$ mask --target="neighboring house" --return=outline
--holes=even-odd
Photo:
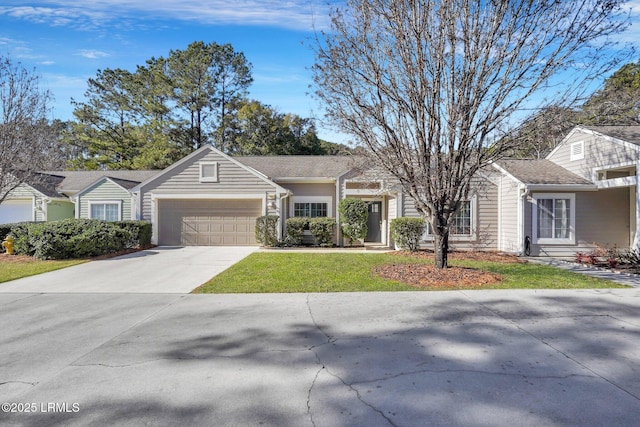
[[[28,221],[51,221],[69,218],[91,218],[113,220],[135,219],[134,199],[129,189],[160,171],[47,171],[34,176],[31,182],[24,183],[11,192],[8,198],[0,204],[0,224]]]
[[[280,216],[278,231],[280,239],[285,235],[286,219],[295,216],[334,217],[339,225],[338,202],[347,197],[363,198],[369,205],[368,233],[365,244],[394,247],[389,227],[393,218],[418,215],[412,199],[406,196],[392,178],[354,156],[255,156],[231,157],[210,146],[205,146],[162,171],[103,171],[47,172],[39,185],[22,184],[0,207],[0,223],[29,220],[46,221],[68,217],[111,220],[144,219],[153,223],[153,243],[161,245],[255,245],[255,221],[260,215],[273,214]],[[576,127],[545,160],[503,160],[477,175],[468,200],[464,201],[451,229],[450,244],[451,249],[495,250],[523,255],[528,240],[532,256],[571,256],[599,245],[623,249],[640,247],[640,198],[637,193],[640,156],[640,127]],[[433,239],[427,230],[422,243],[426,247],[432,246]],[[333,242],[342,245],[342,237],[338,229]]]
[[[623,249],[640,248],[638,228],[640,224],[638,203],[638,178],[640,158],[640,126],[608,126],[604,127],[575,127],[564,139],[544,160],[505,160],[494,165],[501,174],[499,181],[499,219],[498,250],[520,254],[524,252],[525,237],[530,237],[532,256],[572,256],[578,251],[588,251],[597,246]]]

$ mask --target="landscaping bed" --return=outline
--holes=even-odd
[[[429,261],[429,264],[414,265],[400,264],[387,264],[374,267],[373,272],[386,279],[397,281],[422,289],[471,289],[482,288],[494,284],[500,283],[504,278],[499,274],[472,268],[456,266],[450,266],[445,269],[438,269],[433,265],[434,259],[433,251],[418,251],[414,252],[402,251],[393,253],[398,256],[419,258]],[[490,252],[453,252],[448,254],[450,260],[497,262],[502,263],[521,263],[525,262],[516,256]]]

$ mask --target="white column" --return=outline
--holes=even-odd
[[[636,250],[636,251],[640,250],[640,184],[640,161],[636,165],[636,174],[635,197],[635,202],[634,206],[630,206],[630,208],[635,208],[635,235],[631,249]]]

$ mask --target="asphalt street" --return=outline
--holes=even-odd
[[[23,426],[253,425],[290,426],[638,426],[640,414],[640,288],[591,290],[536,290],[373,293],[237,295],[67,293],[0,293],[0,424]]]

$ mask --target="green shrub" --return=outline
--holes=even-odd
[[[33,256],[34,251],[29,242],[29,236],[30,228],[34,227],[38,225],[38,223],[26,222],[21,223],[16,223],[11,225],[11,229],[10,233],[14,238],[14,250],[16,254]]]
[[[302,245],[303,240],[304,232],[309,226],[309,217],[293,217],[286,220],[286,233],[285,244],[293,246],[298,246]]]
[[[391,226],[391,231],[393,239],[398,246],[403,249],[413,251],[417,251],[419,247],[419,243],[425,231],[426,223],[423,218],[407,217],[392,219]]]
[[[97,220],[81,219],[65,219],[65,220],[42,223],[27,223],[15,224],[11,229],[11,234],[16,238],[14,242],[16,253],[34,256],[39,259],[57,259],[80,258],[103,255],[120,251],[126,248],[133,241],[131,232],[116,223]],[[139,229],[143,235],[148,226],[140,224]],[[138,236],[138,239],[144,239],[144,236]]]
[[[364,240],[367,234],[368,206],[365,200],[353,198],[347,198],[340,200],[338,208],[341,222],[341,229],[344,236],[349,239],[351,244],[355,241]]]
[[[334,218],[324,217],[317,217],[309,219],[309,229],[311,233],[314,237],[316,242],[319,246],[326,247],[333,245],[333,237],[336,224],[336,220]]]
[[[130,220],[124,221],[113,222],[112,224],[116,225],[122,229],[129,232],[131,236],[125,247],[128,248],[144,248],[151,245],[152,229],[152,225],[150,222],[141,220]]]
[[[264,216],[261,216],[256,219],[255,236],[257,242],[264,246],[272,247],[278,245],[277,228],[277,224],[279,219],[279,215],[268,215]]]

